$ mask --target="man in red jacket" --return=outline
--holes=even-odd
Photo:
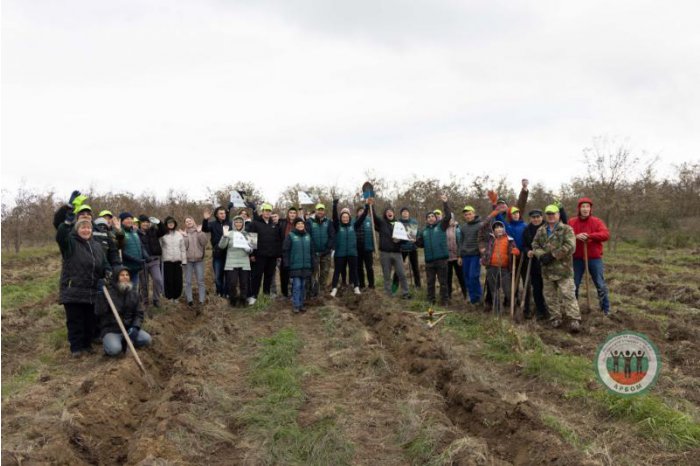
[[[592,215],[592,200],[584,196],[578,202],[578,215],[569,220],[569,224],[573,229],[576,236],[576,249],[573,257],[574,279],[577,298],[580,283],[585,272],[584,251],[584,243],[587,243],[588,265],[589,273],[596,287],[601,309],[607,317],[610,307],[608,296],[608,289],[604,279],[604,268],[602,259],[603,251],[603,243],[609,239],[609,232],[604,222],[600,219]]]

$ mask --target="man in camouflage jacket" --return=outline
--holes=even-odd
[[[581,317],[575,294],[575,289],[573,277],[573,263],[572,259],[576,244],[576,239],[573,229],[560,221],[559,208],[555,205],[550,205],[545,208],[546,225],[538,230],[533,240],[532,249],[528,254],[530,257],[534,256],[539,259],[544,281],[543,293],[551,314],[551,323],[554,328],[561,326],[563,316],[570,320],[570,330],[575,333],[579,331]]]

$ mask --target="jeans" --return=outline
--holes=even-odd
[[[348,267],[350,271],[349,275],[350,281],[353,287],[358,287],[359,283],[357,275],[357,256],[337,257],[334,257],[334,271],[332,281],[332,288],[337,288],[340,276]]]
[[[608,289],[604,279],[604,266],[601,258],[595,259],[588,259],[588,267],[591,279],[597,290],[600,308],[606,313],[610,310],[610,305],[608,295]],[[579,287],[585,273],[585,261],[582,259],[574,259],[573,262],[574,273],[575,291],[576,296],[578,299],[579,291]]]
[[[480,303],[482,298],[482,289],[480,281],[480,269],[481,267],[479,255],[467,255],[462,257],[462,270],[465,283],[467,287],[470,300],[472,304]]]
[[[393,268],[397,274],[402,291],[403,296],[409,295],[408,286],[403,266],[403,260],[400,252],[390,252],[380,251],[380,261],[382,269],[384,290],[387,294],[391,296],[392,292],[391,290],[392,280],[391,272]]]
[[[223,257],[213,256],[212,261],[212,265],[214,274],[214,278],[216,290],[217,295],[222,296],[226,296],[226,284],[225,271],[224,269],[226,260],[226,256],[224,254]],[[189,300],[191,301],[191,297]]]
[[[305,285],[306,278],[302,277],[292,277],[292,300],[293,308],[297,310],[303,308],[306,290]]]
[[[375,284],[374,281],[373,258],[373,251],[364,251],[360,252],[359,252],[357,272],[358,270],[358,276],[359,286],[364,289],[365,285],[365,269],[367,274],[367,282],[369,287],[373,289]]]
[[[443,305],[447,304],[449,297],[448,286],[447,282],[448,268],[447,260],[442,259],[429,262],[426,262],[425,266],[427,282],[427,299],[429,303],[436,303],[436,277],[440,287],[440,304]]]
[[[71,352],[81,351],[90,347],[97,325],[93,304],[85,303],[66,303],[64,306],[66,314],[66,318],[67,334]]]
[[[125,349],[126,345],[123,335],[120,333],[106,333],[103,338],[103,345],[105,353],[110,356],[115,356],[121,353]],[[140,329],[136,337],[133,341],[134,347],[141,347],[149,345],[152,339],[148,333]]]
[[[196,274],[199,298],[199,303],[204,304],[205,300],[204,268],[204,261],[198,261],[196,262],[187,262],[185,269],[185,293],[188,303],[193,301],[192,290],[192,278],[193,272]]]

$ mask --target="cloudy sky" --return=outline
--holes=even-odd
[[[563,1],[340,0],[114,0],[3,0],[2,8],[2,185],[11,190],[20,185],[70,192],[72,188],[164,193],[171,187],[201,198],[207,186],[218,187],[240,180],[254,181],[271,200],[289,183],[336,184],[348,188],[361,184],[365,170],[395,180],[415,175],[444,178],[489,173],[516,181],[525,176],[555,186],[583,171],[582,150],[598,135],[627,138],[633,150],[660,156],[662,173],[675,163],[700,159],[700,30],[698,1]]]

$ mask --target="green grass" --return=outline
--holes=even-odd
[[[264,464],[350,464],[354,453],[354,446],[345,439],[334,419],[328,417],[321,419],[309,426],[301,427],[297,421],[299,411],[305,401],[305,395],[302,389],[302,379],[308,371],[297,362],[298,354],[304,344],[293,329],[283,329],[271,337],[261,340],[262,346],[257,356],[249,380],[258,397],[240,411],[240,421],[247,426],[248,433],[259,440],[265,449]]]
[[[13,262],[21,262],[26,260],[46,257],[59,254],[58,246],[54,243],[41,246],[29,247],[20,248],[20,253],[15,253],[14,249],[10,250],[2,250],[2,263],[3,267]]]
[[[482,346],[481,351],[483,356],[493,361],[506,364],[518,363],[525,375],[564,387],[568,390],[568,397],[581,399],[620,420],[632,423],[641,434],[658,441],[666,447],[683,450],[698,447],[700,443],[700,424],[689,415],[671,407],[657,395],[648,394],[625,398],[616,395],[602,389],[592,391],[589,386],[596,378],[591,360],[580,356],[557,353],[542,342],[536,335],[528,334],[514,327],[508,321],[467,314],[469,315],[452,315],[445,321],[449,330],[462,339],[468,341],[478,340]]]
[[[543,423],[556,432],[570,445],[579,450],[585,450],[588,444],[572,429],[568,426],[563,421],[552,415],[545,414],[541,416]]]
[[[2,285],[2,305],[3,311],[29,305],[35,304],[45,299],[50,295],[58,291],[59,281],[59,274],[57,272],[47,277],[28,281],[18,284]]]
[[[17,393],[27,386],[33,384],[37,381],[39,374],[39,369],[38,365],[30,363],[21,365],[16,373],[4,378],[1,387],[1,394],[3,401],[7,398]]]

